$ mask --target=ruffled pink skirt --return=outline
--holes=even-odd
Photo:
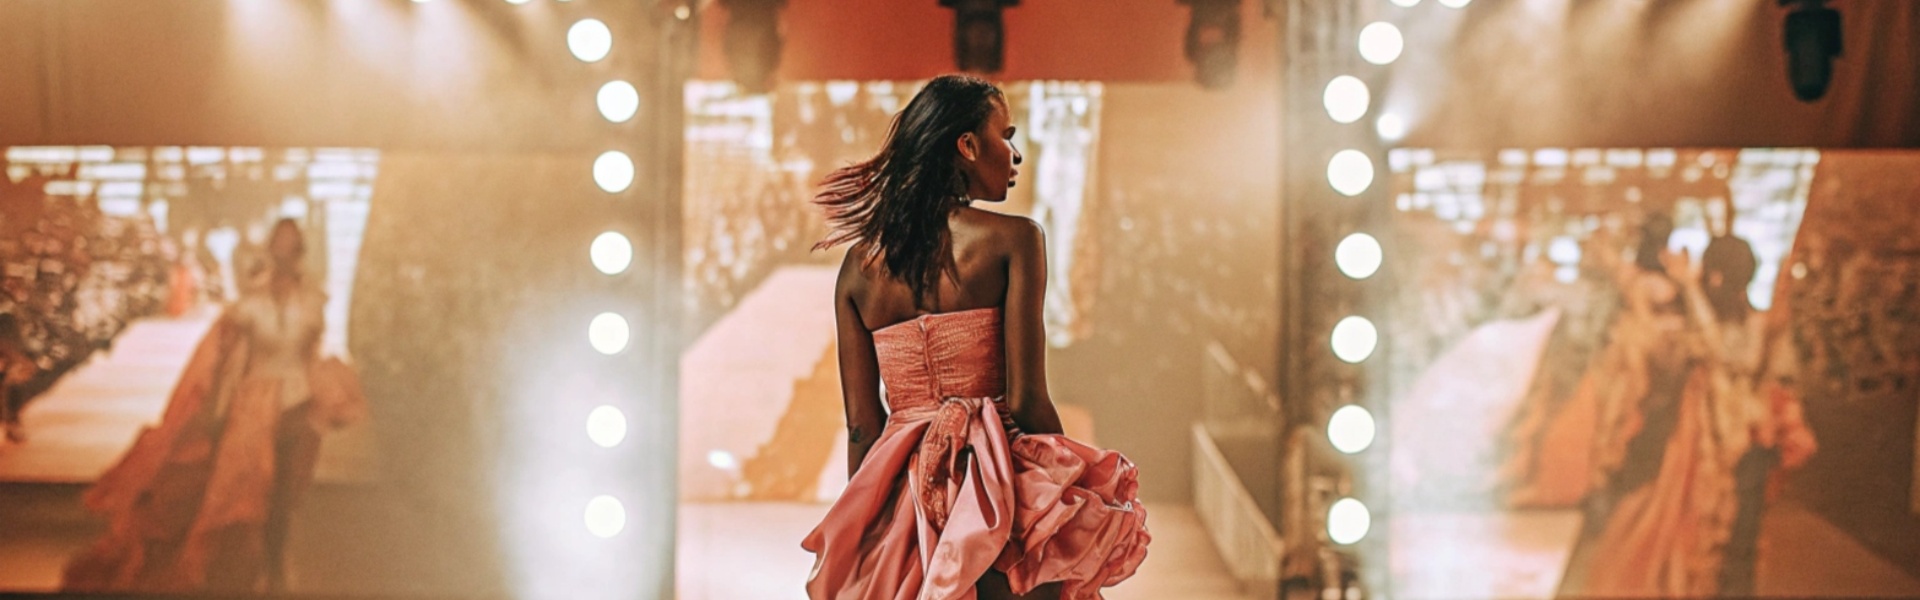
[[[936,404],[897,411],[827,517],[803,540],[802,547],[818,556],[806,589],[813,600],[974,599],[976,583],[989,568],[1002,570],[1017,595],[1046,583],[1063,582],[1062,599],[1099,599],[1101,590],[1132,576],[1144,558],[1150,537],[1145,525],[1146,509],[1137,500],[1136,471],[1132,463],[1116,452],[1097,449],[1059,435],[1020,435],[994,400],[955,398]]]

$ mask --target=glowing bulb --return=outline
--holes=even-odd
[[[674,13],[677,20],[686,20],[690,18],[692,14],[691,8],[687,6],[683,5],[675,8]]]
[[[618,409],[612,406],[603,405],[592,410],[588,416],[587,423],[587,430],[589,438],[598,445],[605,448],[613,448],[623,441],[627,431],[627,423],[623,413]]]
[[[625,271],[630,265],[632,257],[632,247],[628,238],[620,233],[610,231],[599,234],[590,245],[590,257],[594,266],[604,274],[613,275]]]
[[[1348,149],[1336,153],[1329,162],[1327,174],[1330,185],[1338,192],[1347,196],[1354,196],[1366,191],[1373,181],[1374,175],[1374,168],[1369,157],[1360,151]]]
[[[1349,363],[1359,363],[1369,358],[1376,348],[1378,341],[1376,328],[1367,318],[1356,316],[1348,316],[1337,323],[1332,332],[1331,343],[1333,351],[1338,358]]]
[[[1329,419],[1327,429],[1329,440],[1337,450],[1347,454],[1353,454],[1364,450],[1372,444],[1376,431],[1376,425],[1371,413],[1364,408],[1356,405],[1346,405],[1335,411]]]
[[[1396,5],[1403,7],[1412,7],[1417,5],[1420,0],[1390,0]]]
[[[728,452],[721,450],[711,450],[707,456],[708,463],[715,468],[730,471],[738,469],[740,465],[734,455]]]
[[[1440,4],[1452,8],[1462,8],[1468,5],[1471,0],[1438,0]]]
[[[1328,533],[1331,540],[1338,544],[1346,545],[1358,542],[1369,532],[1371,523],[1370,513],[1364,504],[1354,498],[1343,498],[1332,505],[1329,510],[1327,520]]]
[[[603,85],[599,90],[596,97],[598,107],[603,117],[612,122],[621,123],[630,120],[637,112],[640,99],[636,88],[628,82],[617,80]]]
[[[1380,116],[1376,122],[1376,132],[1382,140],[1392,142],[1401,140],[1407,133],[1407,124],[1403,118],[1393,113],[1387,113]]]
[[[1330,118],[1339,123],[1352,123],[1365,115],[1370,105],[1370,92],[1365,83],[1353,76],[1341,75],[1330,81],[1323,92],[1323,104]]]
[[[1336,248],[1335,261],[1342,273],[1353,279],[1364,279],[1376,273],[1383,261],[1383,251],[1377,239],[1367,233],[1353,233],[1341,241]]]
[[[1396,60],[1401,54],[1404,48],[1404,40],[1400,30],[1391,23],[1383,22],[1375,22],[1363,27],[1358,39],[1360,53],[1363,59],[1375,65],[1386,65]]]
[[[610,53],[612,41],[611,31],[606,24],[596,19],[583,19],[570,27],[567,34],[568,47],[575,57],[585,62],[596,62],[604,58]]]
[[[626,516],[622,504],[612,496],[603,495],[595,497],[588,502],[585,513],[585,520],[588,530],[594,535],[601,538],[610,538],[624,530]]]
[[[613,193],[622,192],[629,188],[635,178],[635,168],[633,162],[625,153],[618,151],[609,151],[600,155],[593,164],[593,177],[597,185],[606,192]]]
[[[532,0],[505,0],[510,4],[518,5],[522,5],[526,4]]]
[[[599,352],[610,355],[618,353],[625,349],[629,341],[629,330],[627,321],[619,315],[612,313],[602,313],[591,321],[589,329],[589,343]]]

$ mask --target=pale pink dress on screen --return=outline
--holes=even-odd
[[[814,600],[972,599],[976,581],[991,567],[1005,572],[1016,594],[1055,580],[1063,582],[1063,599],[1098,599],[1102,588],[1130,578],[1144,558],[1149,540],[1144,507],[1138,502],[1135,467],[1125,457],[1056,435],[1021,434],[1006,411],[1001,311],[991,308],[926,316],[875,331],[873,337],[890,413],[887,425],[837,502],[801,545],[818,556],[806,588]]]

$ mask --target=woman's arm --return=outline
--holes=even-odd
[[[863,323],[852,293],[858,282],[860,253],[857,248],[849,252],[838,277],[835,295],[838,360],[848,432],[848,470],[850,478],[858,469],[885,426],[886,416],[879,393],[880,384],[877,360],[871,333]]]
[[[1008,283],[1005,302],[1004,317],[1008,389],[1007,401],[1013,420],[1024,432],[1040,434],[1062,434],[1063,429],[1048,391],[1045,368],[1045,334],[1043,316],[1043,303],[1047,277],[1047,262],[1042,229],[1033,221],[1021,219],[1009,234]]]

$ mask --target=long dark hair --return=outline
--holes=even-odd
[[[1005,98],[998,88],[982,79],[963,75],[945,75],[929,81],[894,119],[882,148],[872,159],[833,171],[822,183],[822,189],[813,201],[825,210],[830,233],[812,248],[819,251],[845,243],[867,243],[865,261],[880,261],[887,274],[908,284],[918,305],[935,288],[942,273],[952,273],[953,267],[945,258],[950,246],[946,219],[966,193],[968,180],[958,161],[957,140],[962,134],[981,131],[993,109],[993,100]]]

